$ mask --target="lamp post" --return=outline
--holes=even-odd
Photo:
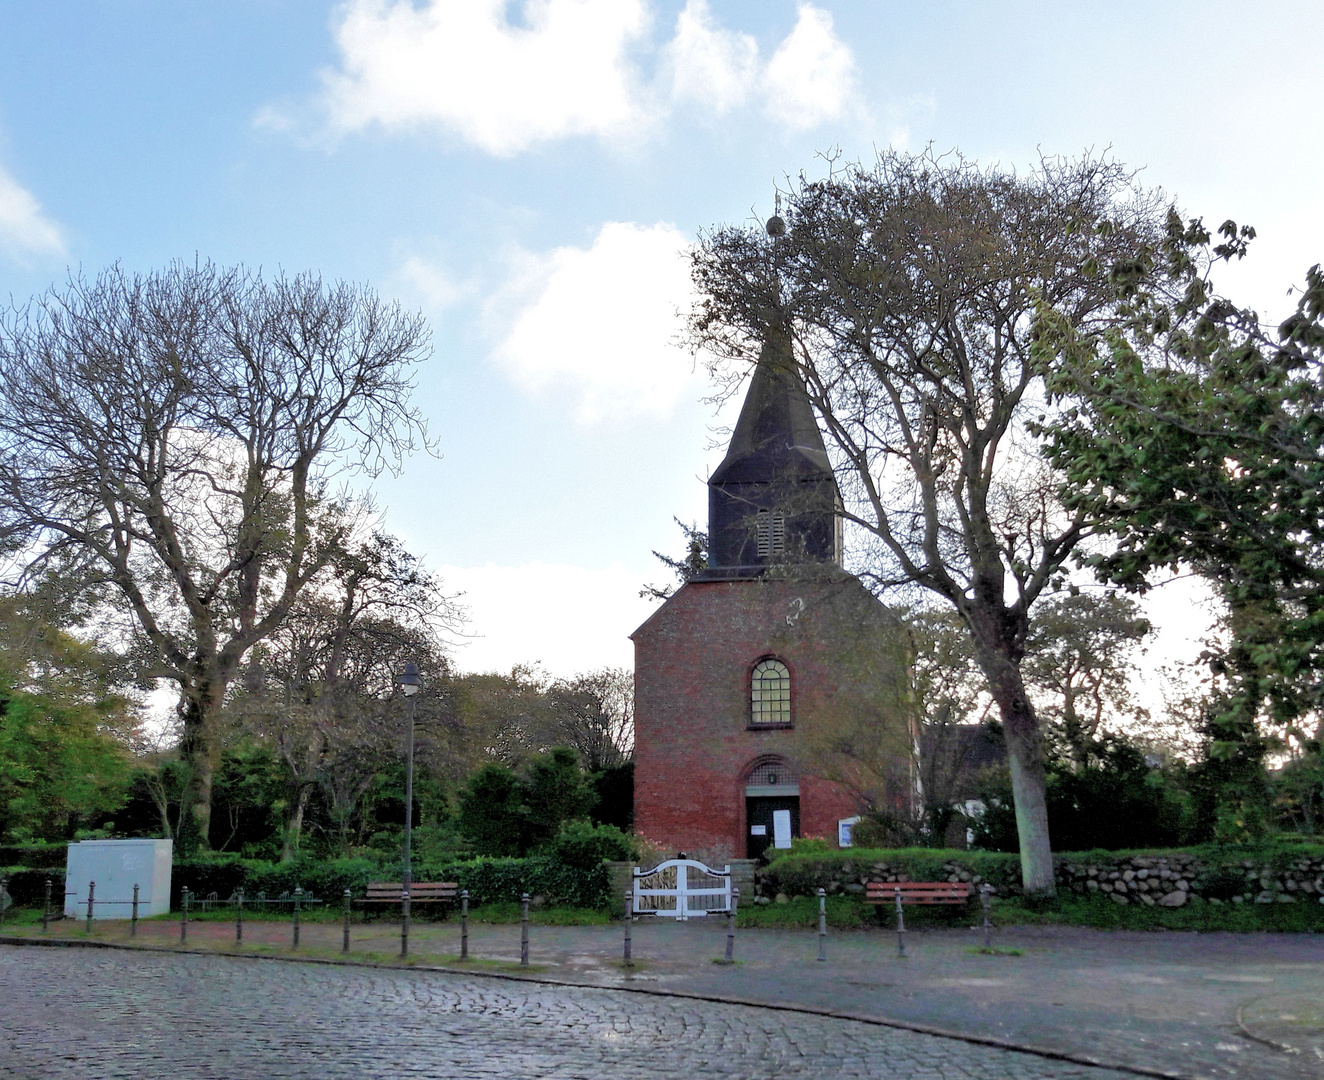
[[[407,956],[412,874],[411,839],[412,825],[413,772],[415,715],[415,697],[421,687],[421,678],[416,664],[409,662],[396,680],[409,702],[406,765],[406,785],[402,890],[402,921],[401,956]]]

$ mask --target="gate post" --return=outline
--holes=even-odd
[[[731,911],[727,913],[727,964],[735,964],[736,960],[736,904],[740,904],[740,889],[734,888],[731,891]]]
[[[688,921],[689,908],[687,900],[688,878],[688,868],[683,861],[677,864],[677,921]]]
[[[89,935],[92,932],[95,882],[89,880],[89,889],[87,902],[86,925],[86,931]]]

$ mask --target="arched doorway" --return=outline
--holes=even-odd
[[[766,757],[756,761],[745,776],[745,789],[747,858],[758,858],[781,837],[788,844],[791,837],[800,836],[800,808],[798,775],[786,758]]]

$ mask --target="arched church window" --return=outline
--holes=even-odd
[[[785,549],[785,517],[781,512],[762,509],[757,513],[757,550],[760,557],[784,553]]]
[[[786,664],[774,658],[768,658],[758,662],[753,669],[751,683],[751,722],[755,725],[789,725],[791,720],[790,674]]]

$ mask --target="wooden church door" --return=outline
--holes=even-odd
[[[788,811],[790,816],[790,833],[793,838],[800,836],[800,801],[798,796],[781,796],[777,797],[746,797],[747,844],[747,858],[757,859],[773,844],[775,832],[774,811]]]

